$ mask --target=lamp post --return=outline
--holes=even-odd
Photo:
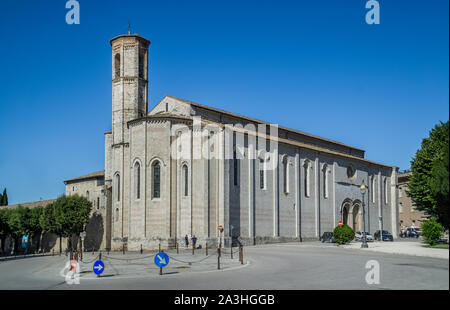
[[[365,219],[365,209],[364,196],[367,188],[366,187],[364,183],[363,181],[363,183],[360,187],[360,189],[362,196],[362,200],[363,218],[363,230],[364,228],[363,235],[363,241],[361,247],[362,248],[368,248],[368,246],[366,238],[366,234]]]

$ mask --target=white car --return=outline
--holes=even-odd
[[[363,241],[364,235],[363,237],[363,232],[357,231],[355,234],[355,239],[353,240],[358,241]],[[369,242],[373,242],[374,240],[373,236],[368,232],[366,232],[366,241]]]

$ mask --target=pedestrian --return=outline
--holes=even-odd
[[[189,245],[189,240],[188,235],[185,235],[185,247],[187,248]]]
[[[192,238],[193,247],[196,248],[196,244],[197,238],[196,239],[195,234]]]
[[[406,237],[409,238],[410,236],[410,231],[408,228],[406,231]]]

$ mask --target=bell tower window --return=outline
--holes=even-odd
[[[115,74],[115,79],[120,78],[120,55],[118,52],[115,56],[114,66]]]

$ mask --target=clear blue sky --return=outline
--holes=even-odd
[[[10,204],[56,197],[64,192],[63,180],[104,169],[104,132],[111,130],[111,52],[109,41],[112,37],[126,33],[129,19],[132,25],[132,31],[150,39],[149,107],[153,106],[167,94],[271,122],[342,142],[366,150],[366,158],[407,169],[422,140],[437,122],[449,120],[449,25],[447,0],[379,0],[381,11],[381,25],[365,24],[365,0],[252,1],[248,0],[206,1],[80,0],[81,16],[80,25],[66,25],[66,0],[23,0],[19,1],[0,1],[0,134],[0,189],[7,188]]]

